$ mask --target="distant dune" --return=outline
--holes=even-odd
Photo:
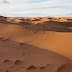
[[[60,18],[48,17],[40,18],[42,17],[32,18],[9,18],[1,16],[0,19],[0,72],[71,72],[72,70],[72,18],[70,17],[64,17]]]

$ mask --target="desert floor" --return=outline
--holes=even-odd
[[[0,72],[72,72],[72,17],[63,17],[59,18],[53,17],[44,17],[28,18],[9,18],[1,16],[0,17]]]

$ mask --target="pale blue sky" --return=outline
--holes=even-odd
[[[72,0],[0,0],[0,15],[2,15],[12,17],[36,17],[43,16],[41,17],[50,16],[56,16],[54,17],[59,16],[72,16]]]

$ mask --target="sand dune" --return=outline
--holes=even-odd
[[[62,65],[66,64],[66,63],[70,62],[70,60],[62,56],[47,50],[36,47],[35,46],[29,45],[25,43],[22,44],[18,42],[11,41],[8,39],[0,38],[0,72],[4,72],[8,71],[13,72],[19,72],[17,71],[25,72],[23,71],[31,72],[38,71],[39,72],[40,71],[41,72],[42,70],[46,72],[49,70],[51,72],[53,72],[57,70],[57,68],[58,68]]]
[[[26,29],[22,26],[18,25],[14,25],[10,24],[12,25],[6,24],[0,24],[0,28],[1,26],[0,31],[0,35],[3,37],[5,37],[18,42],[26,42],[28,44],[39,47],[39,48],[43,48],[48,50],[53,51],[55,52],[63,55],[70,58],[70,60],[72,56],[71,51],[72,45],[71,47],[72,39],[72,33],[62,33],[56,32],[42,31],[40,32],[36,31],[38,32],[34,31],[30,30],[31,29]]]
[[[0,72],[25,72],[49,72],[71,72],[72,70],[72,39],[72,22],[67,20],[69,19],[67,18],[50,18],[46,17],[46,18],[15,18],[1,18],[0,21]]]

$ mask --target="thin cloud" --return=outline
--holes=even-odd
[[[29,16],[64,16],[62,15],[67,14],[71,12],[72,12],[72,7],[71,9],[72,3],[70,0],[45,0],[47,1],[44,0],[42,3],[42,1],[38,3],[26,3],[24,2],[29,0],[6,0],[12,4],[2,5],[0,5],[1,6],[0,11],[0,15],[1,13],[7,16],[26,16],[24,17]]]
[[[0,0],[0,4],[9,4],[9,1],[5,0]]]

